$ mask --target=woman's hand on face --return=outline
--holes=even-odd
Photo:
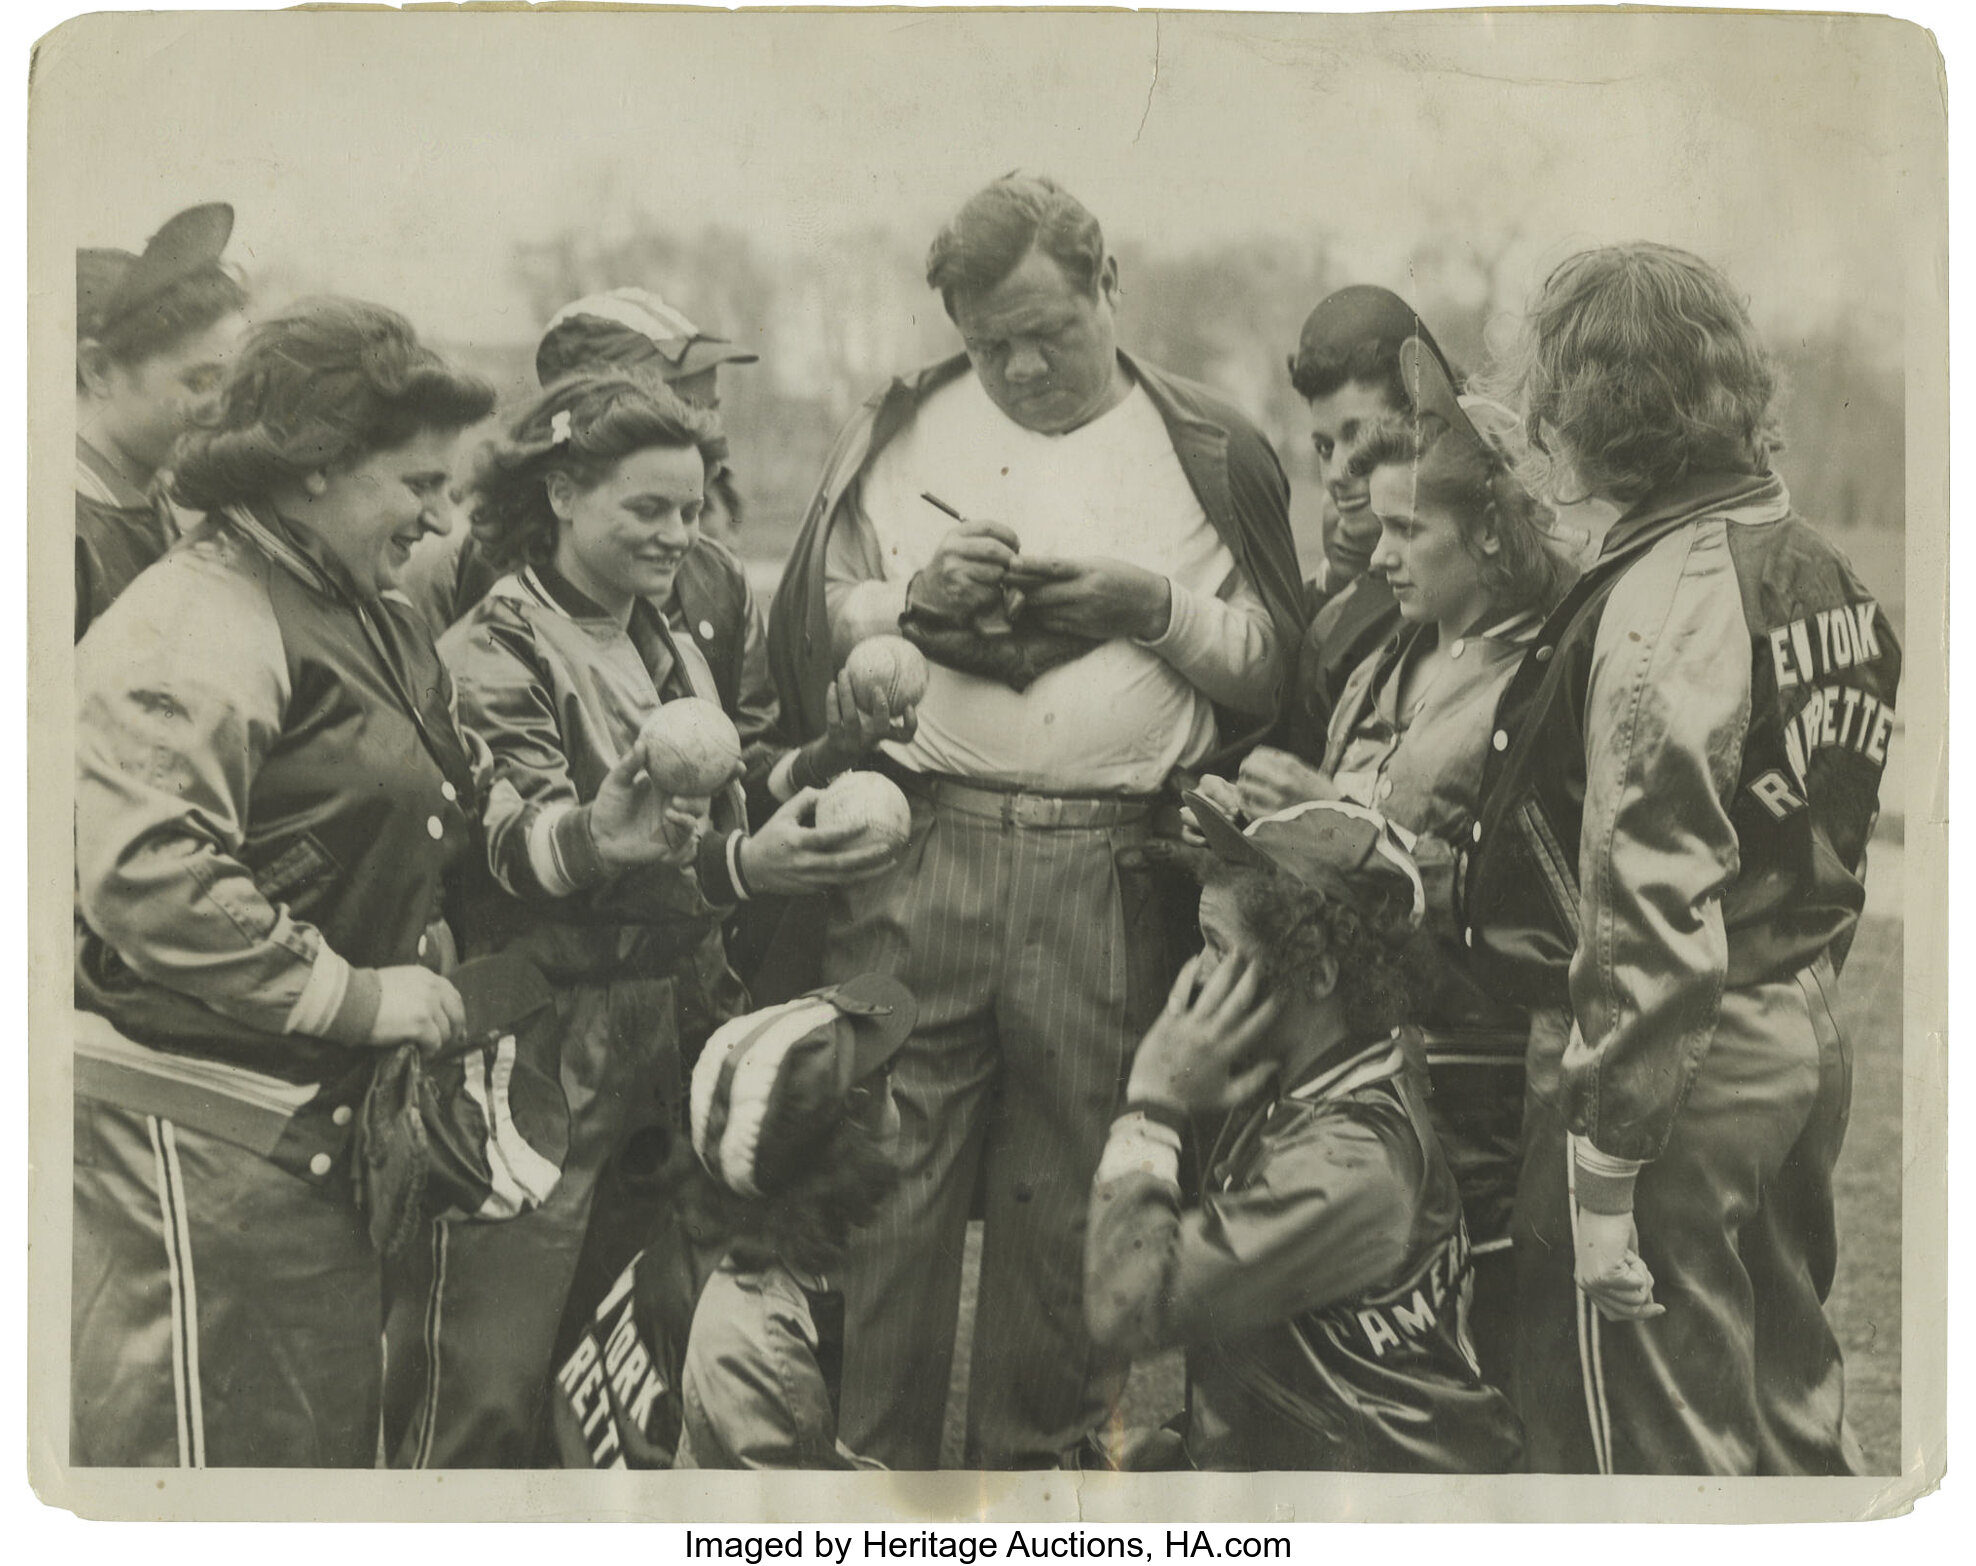
[[[1243,761],[1238,776],[1237,786],[1242,809],[1250,819],[1259,819],[1297,804],[1315,800],[1337,800],[1341,795],[1326,776],[1289,753],[1272,747],[1258,747]]]
[[[750,892],[756,895],[801,895],[870,880],[887,871],[898,859],[904,848],[869,839],[861,825],[821,830],[813,824],[820,790],[804,789],[783,804],[761,829],[743,841],[738,850],[741,870]]]
[[[451,981],[418,964],[375,969],[380,983],[379,1006],[370,1030],[369,1043],[379,1047],[393,1047],[405,1043],[415,1044],[422,1055],[429,1056],[464,1040],[466,1021],[463,999]]]
[[[909,743],[916,732],[916,709],[910,707],[895,715],[882,692],[874,694],[874,707],[862,707],[857,701],[848,669],[840,669],[833,683],[827,688],[825,699],[826,739],[837,770],[850,766],[886,739]]]
[[[1146,1034],[1135,1057],[1128,1086],[1128,1100],[1156,1103],[1189,1115],[1230,1110],[1250,1099],[1279,1067],[1274,1059],[1251,1060],[1252,1051],[1262,1042],[1282,1010],[1278,998],[1263,993],[1260,970],[1243,955],[1225,955],[1205,981],[1197,984],[1202,959],[1197,955],[1182,970],[1171,991],[1165,1009]]]
[[[682,865],[690,859],[709,802],[664,795],[643,771],[640,750],[634,746],[611,768],[591,805],[590,831],[601,858],[615,870],[659,863]]]

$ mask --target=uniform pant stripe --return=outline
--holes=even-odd
[[[174,1124],[170,1119],[159,1122],[166,1168],[171,1180],[179,1262],[184,1301],[186,1384],[186,1407],[191,1439],[192,1467],[206,1467],[206,1446],[203,1415],[203,1384],[200,1360],[200,1341],[196,1271],[189,1227],[189,1213]]]
[[[424,1470],[429,1464],[438,1426],[441,1365],[441,1337],[446,1271],[448,1224],[436,1221],[433,1225],[433,1273],[429,1293],[425,1324],[426,1376],[426,1395],[421,1414],[421,1427],[413,1467]]]
[[[1567,1138],[1563,1151],[1566,1161],[1567,1183],[1567,1209],[1570,1215],[1573,1255],[1576,1335],[1589,1432],[1600,1474],[1607,1475],[1613,1473],[1599,1337],[1599,1317],[1597,1308],[1575,1281],[1578,1235],[1578,1222],[1575,1189],[1575,1156]]]
[[[145,1122],[154,1157],[154,1176],[158,1193],[170,1299],[172,1369],[179,1467],[193,1466],[188,1412],[185,1353],[184,1308],[178,1252],[178,1230],[173,1208],[173,1191],[166,1163],[159,1119],[148,1115]]]

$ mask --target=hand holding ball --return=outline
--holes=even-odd
[[[718,705],[700,698],[683,698],[663,704],[644,724],[637,739],[645,769],[655,788],[669,797],[706,800],[730,783],[742,770],[742,748],[736,727]]]
[[[859,642],[850,653],[845,664],[858,706],[868,711],[876,708],[881,697],[895,719],[916,707],[926,694],[929,677],[926,661],[918,648],[900,636],[881,635]]]
[[[844,772],[822,792],[816,804],[815,825],[819,831],[860,830],[859,843],[879,843],[895,854],[908,843],[911,831],[911,810],[905,795],[891,780],[873,771]]]

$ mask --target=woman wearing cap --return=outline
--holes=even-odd
[[[492,389],[447,367],[395,313],[348,299],[299,303],[254,330],[227,379],[213,424],[191,434],[176,456],[177,497],[209,519],[111,605],[78,651],[77,869],[79,910],[71,1457],[78,1464],[369,1466],[374,1461],[380,1392],[381,1267],[352,1196],[351,1126],[384,1048],[448,1044],[465,1025],[460,994],[435,971],[442,884],[473,843],[474,769],[449,707],[449,683],[425,631],[387,595],[413,542],[443,528],[458,433],[492,408]]]
[[[509,572],[439,644],[458,687],[462,722],[492,750],[496,783],[487,820],[494,875],[502,885],[460,907],[468,952],[503,950],[531,957],[559,989],[564,1087],[571,1109],[571,1144],[558,1191],[541,1209],[495,1228],[436,1224],[423,1275],[409,1276],[393,1320],[394,1402],[409,1421],[401,1456],[413,1466],[521,1466],[535,1455],[551,1358],[603,1170],[642,1130],[684,1126],[682,1071],[700,1040],[745,1002],[722,949],[721,919],[746,897],[811,889],[884,871],[893,854],[852,828],[824,833],[812,825],[817,790],[803,789],[751,836],[738,785],[715,797],[709,829],[675,821],[679,852],[662,854],[651,841],[595,842],[588,826],[602,781],[637,766],[639,729],[663,702],[689,696],[718,703],[713,677],[693,643],[672,634],[659,610],[696,536],[715,421],[649,379],[597,372],[563,380],[535,400],[484,454],[474,484],[473,529],[486,559]]]
[[[1507,1399],[1480,1379],[1466,1344],[1466,1248],[1459,1197],[1398,1035],[1409,1014],[1415,942],[1426,907],[1420,875],[1393,827],[1374,812],[1332,801],[1306,802],[1239,831],[1198,794],[1188,798],[1213,853],[1198,912],[1205,950],[1186,966],[1132,1061],[1124,1113],[1113,1123],[1092,1191],[1084,1299],[1093,1339],[1122,1354],[1185,1346],[1190,1394],[1178,1453],[1167,1439],[1128,1455],[1125,1467],[1503,1473],[1518,1462],[1519,1432]],[[1178,1170],[1189,1138],[1202,1174],[1198,1202],[1186,1206]]]
[[[684,1468],[833,1469],[880,1467],[846,1449],[835,1430],[843,1347],[843,1298],[830,1282],[852,1230],[875,1216],[880,1199],[898,1179],[894,1158],[900,1120],[888,1077],[891,1060],[910,1034],[917,1009],[905,987],[885,977],[865,976],[729,1023],[713,1036],[693,1072],[691,1114],[692,1147],[731,1245],[695,1312],[682,1380],[683,1425],[676,1466]]]
[[[1246,759],[1235,787],[1207,779],[1203,790],[1253,819],[1308,799],[1342,799],[1379,809],[1399,826],[1434,839],[1419,852],[1446,862],[1449,848],[1469,843],[1498,700],[1574,572],[1552,539],[1549,514],[1515,478],[1505,409],[1457,397],[1443,362],[1423,338],[1403,343],[1395,359],[1415,418],[1380,422],[1358,434],[1347,472],[1364,490],[1380,532],[1369,560],[1397,604],[1402,626],[1353,670],[1340,693],[1320,763],[1314,767],[1283,751],[1261,748]],[[1418,1014],[1434,1088],[1430,1109],[1461,1187],[1475,1260],[1474,1339],[1484,1372],[1495,1385],[1509,1386],[1514,1360],[1515,1272],[1510,1251],[1510,1216],[1518,1174],[1528,1014],[1488,994],[1468,972],[1464,949],[1450,926],[1442,932],[1439,980]]]
[[[1641,243],[1584,252],[1563,262],[1539,290],[1506,376],[1559,497],[1594,498],[1621,514],[1499,704],[1462,904],[1484,981],[1562,1019],[1533,1037],[1526,1160],[1517,1199],[1520,1375],[1535,1468],[1545,1471],[1827,1475],[1857,1472],[1840,1348],[1822,1309],[1836,1263],[1832,1176],[1848,1117],[1851,1054],[1831,1015],[1836,973],[1856,928],[1902,658],[1888,622],[1841,553],[1799,516],[1772,465],[1774,374],[1743,302],[1715,268],[1679,249]]]
[[[215,395],[228,358],[246,329],[246,292],[221,260],[233,223],[232,207],[217,203],[182,211],[163,226],[138,256],[116,249],[85,249],[77,255],[76,640],[138,574],[163,554],[177,535],[177,523],[157,482],[173,444]]]

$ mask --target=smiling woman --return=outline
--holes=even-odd
[[[441,888],[469,849],[476,774],[432,643],[410,612],[383,596],[418,533],[437,527],[458,432],[491,409],[492,389],[448,368],[394,312],[345,299],[308,300],[259,326],[227,374],[215,417],[176,450],[177,495],[210,517],[111,604],[78,648],[76,1099],[71,1455],[76,1464],[369,1466],[381,1399],[382,1268],[353,1194],[353,1137],[381,1051],[459,1043],[466,1027],[462,995],[439,973]]]

